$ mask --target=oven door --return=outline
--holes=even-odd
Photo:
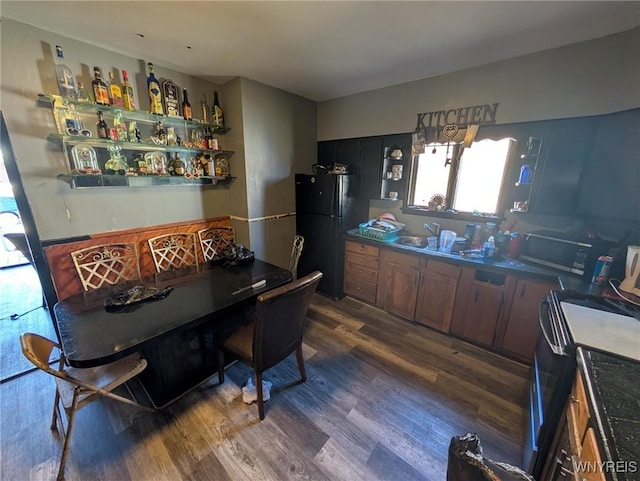
[[[559,420],[571,386],[572,377],[575,370],[575,357],[571,356],[566,331],[556,298],[552,295],[541,302],[539,313],[540,330],[534,355],[534,361],[530,371],[530,377],[528,398],[529,404],[525,414],[523,461],[524,468],[538,479],[542,471]]]

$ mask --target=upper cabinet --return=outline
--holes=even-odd
[[[225,183],[232,179],[229,162],[234,152],[221,150],[219,136],[229,131],[196,121],[187,121],[180,117],[155,115],[139,110],[130,111],[119,107],[105,106],[66,99],[53,95],[40,95],[37,102],[52,109],[57,131],[50,134],[50,139],[60,142],[69,170],[59,176],[75,188],[90,187],[178,185],[215,185],[220,182]]]
[[[588,156],[584,159],[585,165],[580,181],[576,213],[581,216],[598,217],[617,220],[640,221],[640,108],[628,111],[599,117],[592,145]]]

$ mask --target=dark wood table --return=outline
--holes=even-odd
[[[244,309],[260,294],[290,282],[293,276],[289,271],[257,259],[252,263],[232,267],[208,266],[202,272],[163,280],[153,278],[141,280],[144,285],[160,287],[172,286],[173,290],[166,298],[139,303],[112,312],[105,310],[104,301],[111,293],[104,291],[77,295],[56,303],[54,310],[63,350],[71,366],[85,368],[108,363],[134,352],[141,352],[148,362],[148,367],[139,377],[154,405],[162,408],[213,375],[217,370],[216,346],[224,336],[231,332],[240,320]],[[264,287],[233,294],[237,290],[263,279],[267,281]]]

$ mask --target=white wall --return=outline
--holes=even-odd
[[[640,27],[623,33],[474,68],[319,103],[318,108],[318,140],[324,140],[410,132],[414,130],[418,113],[499,102],[497,120],[498,124],[603,114],[640,107],[640,63],[638,55],[640,51]]]
[[[53,73],[55,45],[62,45],[67,65],[88,87],[93,76],[93,66],[99,66],[105,76],[111,69],[127,70],[135,91],[138,108],[147,109],[145,59],[135,59],[3,18],[1,34],[1,105],[28,200],[35,217],[38,233],[42,240],[59,239],[86,234],[225,215],[229,214],[228,189],[179,187],[167,188],[136,188],[72,189],[65,182],[55,179],[58,174],[68,171],[59,143],[46,140],[48,135],[56,131],[50,109],[35,105],[38,93],[58,93]],[[157,63],[155,70],[157,78],[170,78],[180,87],[187,88],[196,118],[200,118],[199,99],[204,92],[211,104],[214,88],[222,92],[221,87],[164,68]],[[222,147],[231,150],[226,144],[226,139],[222,137]],[[221,100],[224,105],[225,99],[223,93]]]

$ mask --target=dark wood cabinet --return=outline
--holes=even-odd
[[[415,317],[415,321],[447,333],[450,331],[458,283],[462,269],[457,266],[434,260],[429,260],[426,267],[423,271],[417,301]]]
[[[379,250],[377,247],[350,241],[345,241],[345,257],[344,290],[345,294],[356,298],[371,304],[375,304],[376,300],[379,268]]]
[[[416,306],[422,259],[420,256],[400,253],[387,249],[382,249],[380,257],[380,274],[377,295],[377,305],[387,311],[409,320],[413,320]]]
[[[375,199],[379,197],[380,189],[382,166],[382,136],[370,137],[361,139],[360,144],[360,154],[361,196],[368,201],[370,199]]]
[[[512,294],[515,281],[512,277],[499,273],[470,268],[463,268],[458,290],[451,332],[463,338],[486,347],[493,347],[497,325],[503,321],[507,313],[506,302]]]
[[[580,182],[580,189],[576,213],[583,216],[622,220],[640,221],[640,108],[628,111],[599,117],[593,145]]]
[[[538,313],[540,302],[553,289],[557,289],[557,285],[549,282],[521,278],[517,280],[507,322],[502,332],[498,331],[497,340],[498,349],[512,357],[524,362],[531,364],[539,331]]]
[[[361,172],[360,163],[360,139],[356,138],[352,139],[344,139],[318,142],[318,164],[329,167],[331,167],[335,164],[342,164],[347,166],[349,173],[358,174]]]

